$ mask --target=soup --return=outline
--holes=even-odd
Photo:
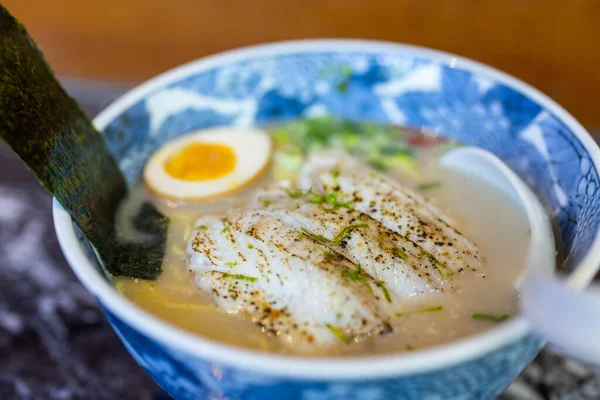
[[[234,151],[252,153],[248,160],[231,162],[232,155],[210,142],[211,167],[188,179],[179,173],[177,181],[195,182],[207,176],[208,185],[172,192],[167,180],[156,182],[146,174],[146,184],[139,183],[119,213],[118,230],[124,240],[139,240],[130,220],[142,202],[151,200],[171,220],[163,271],[156,281],[112,277],[117,290],[139,306],[183,329],[225,343],[264,351],[316,355],[354,355],[410,351],[449,342],[485,330],[517,313],[518,300],[514,285],[523,270],[529,232],[526,218],[508,198],[484,182],[439,167],[438,159],[457,144],[402,128],[337,121],[323,118],[262,127],[273,143],[272,150],[257,138]],[[182,168],[184,152],[196,151],[195,160],[207,149],[191,148],[180,139],[180,150],[159,159],[160,169],[202,170],[202,165]],[[240,163],[245,163],[237,178],[226,181]],[[201,198],[181,200],[184,192]],[[267,163],[263,154],[272,153],[272,160]]]

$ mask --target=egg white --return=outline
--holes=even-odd
[[[218,196],[239,189],[252,181],[264,171],[268,165],[272,154],[272,145],[270,137],[266,132],[255,128],[219,127],[196,131],[170,141],[153,154],[146,164],[144,171],[144,181],[150,190],[164,197],[181,200],[203,199]],[[208,143],[224,145],[230,148],[235,155],[235,166],[232,172],[224,176],[210,180],[194,181],[187,181],[175,178],[167,173],[165,166],[168,160],[192,143]]]

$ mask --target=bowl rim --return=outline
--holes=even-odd
[[[183,354],[241,369],[270,375],[279,378],[289,378],[297,380],[346,380],[351,379],[372,380],[426,372],[470,361],[525,337],[531,330],[529,322],[520,314],[506,322],[483,332],[445,344],[408,353],[355,357],[312,358],[299,356],[266,353],[224,344],[183,330],[145,311],[118,293],[115,289],[87,258],[83,248],[78,240],[71,217],[54,197],[53,202],[53,217],[60,246],[76,276],[87,289],[92,292],[106,309],[150,338]],[[527,96],[561,120],[577,137],[588,152],[594,165],[600,166],[600,150],[590,135],[575,118],[554,101],[533,87],[503,72],[475,61],[445,52],[399,43],[350,39],[312,39],[277,42],[245,47],[201,58],[174,68],[148,80],[124,94],[103,110],[93,121],[99,131],[104,130],[111,121],[154,90],[189,76],[224,64],[269,56],[321,52],[350,52],[395,54],[408,56],[471,72],[476,75],[489,78]],[[595,264],[600,258],[600,230],[596,234],[590,249],[578,267],[565,281],[573,290],[583,290],[593,278]]]

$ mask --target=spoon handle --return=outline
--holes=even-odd
[[[578,292],[570,288],[553,278],[536,274],[527,274],[523,282],[521,293],[521,306],[523,311],[532,324],[535,331],[543,336],[550,343],[571,356],[600,365],[600,287],[592,287],[583,292]]]

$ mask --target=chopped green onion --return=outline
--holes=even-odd
[[[202,230],[207,230],[208,228],[208,226],[206,225],[200,225],[198,228]]]
[[[341,341],[346,344],[349,344],[352,340],[347,336],[346,335],[341,328],[333,326],[329,324],[326,324],[326,327]]]
[[[369,164],[374,168],[377,170],[382,171],[386,171],[387,169],[387,165],[381,160],[375,159],[371,159],[373,160],[369,160]]]
[[[230,267],[237,266],[238,264],[238,262],[237,261],[233,261],[231,262],[227,262],[224,264]]]
[[[361,138],[357,133],[353,132],[343,132],[341,135],[341,140],[345,147],[348,148],[354,148],[358,146],[361,142]]]
[[[322,194],[314,193],[311,187],[309,190],[305,191],[299,189],[294,191],[287,189],[286,190],[290,198],[298,199],[307,196],[311,196],[310,202],[314,204],[326,204],[332,207],[323,208],[328,211],[336,210],[340,208],[349,208],[353,205],[351,201],[347,202],[342,202],[338,200],[339,193],[335,192],[334,193]]]
[[[376,285],[382,290],[385,300],[389,303],[392,303],[392,299],[385,285],[385,282],[381,281],[377,282],[376,281]]]
[[[394,246],[393,251],[394,256],[398,257],[404,260],[408,259],[408,255],[401,249],[397,247],[395,247]]]
[[[402,317],[417,313],[421,313],[436,312],[443,310],[443,307],[444,306],[441,305],[437,306],[429,307],[417,310],[404,312],[400,312],[396,313],[397,318],[398,317]]]
[[[323,207],[324,210],[328,211],[332,211],[336,210],[340,208],[352,208],[352,201],[346,202],[342,202],[338,200],[339,193],[335,192],[332,193],[321,195],[315,193],[311,193],[313,198],[310,202],[314,204],[319,204],[323,205],[326,204],[332,207]]]
[[[290,132],[284,129],[279,129],[281,130],[277,130],[274,134],[273,137],[276,143],[285,143],[289,141],[290,136]]]
[[[430,307],[420,310],[420,312],[434,312],[441,311],[443,308],[443,306],[441,305],[438,306]]]
[[[222,277],[236,280],[240,280],[252,282],[256,282],[258,279],[259,278],[247,276],[239,274],[234,274],[222,273]]]
[[[294,198],[295,199],[300,198],[306,195],[313,193],[311,187],[308,191],[304,191],[300,189],[292,191],[288,189],[286,189],[286,191],[288,194],[290,198]]]
[[[413,154],[412,150],[405,147],[400,147],[397,145],[391,144],[393,145],[386,145],[379,148],[379,152],[381,155],[390,156],[398,155],[402,154],[405,155],[409,155],[409,156]]]
[[[442,279],[448,279],[454,274],[446,265],[442,263],[432,254],[424,250],[420,255],[421,258],[427,259],[432,263],[438,274]]]
[[[254,249],[254,246],[252,244],[248,244],[247,248],[248,246],[248,249]]]
[[[369,280],[372,279],[369,275],[362,272],[361,269],[361,265],[357,263],[357,269],[351,272],[346,270],[342,271],[342,276],[357,282],[359,282],[366,286],[370,292],[370,293],[374,295],[373,291],[369,283]]]
[[[263,201],[262,199],[262,205],[266,207],[275,203],[275,201],[271,200],[264,199]]]
[[[327,261],[330,261],[334,259],[335,257],[334,253],[330,252],[326,250],[323,250],[324,255],[324,259]]]
[[[352,225],[342,229],[333,239],[329,239],[323,236],[315,234],[311,232],[304,228],[301,229],[301,232],[312,239],[320,243],[331,246],[339,246],[343,240],[347,238],[353,230],[367,225],[363,224],[358,224],[356,225]]]
[[[429,182],[417,185],[417,189],[420,191],[425,191],[440,187],[442,184],[442,182],[440,181],[431,181],[433,182]]]
[[[496,316],[489,314],[480,313],[476,313],[472,315],[472,319],[475,320],[482,320],[494,322],[501,322],[506,320],[510,318],[510,316],[506,314],[500,315],[501,316]]]
[[[371,294],[375,296],[375,295],[369,281],[374,281],[374,279],[369,275],[363,272],[362,273],[361,265],[357,263],[357,269],[354,271],[348,271],[346,270],[342,271],[342,276],[344,277],[363,284],[367,288]],[[392,303],[392,298],[383,281],[374,282],[374,284],[382,290],[384,298],[388,303]]]
[[[400,172],[413,180],[417,180],[417,181],[421,179],[419,165],[413,156],[409,154],[399,153],[393,156],[389,156],[386,160],[385,164],[391,168]]]
[[[220,234],[223,234],[229,231],[230,229],[230,227],[229,226],[225,226],[221,231]]]

